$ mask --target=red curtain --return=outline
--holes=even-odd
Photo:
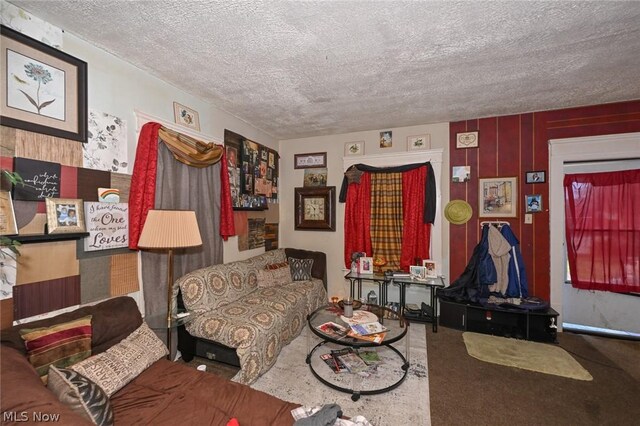
[[[345,268],[351,268],[351,254],[354,252],[364,252],[371,256],[372,250],[370,231],[371,217],[371,176],[369,172],[363,172],[358,183],[350,183],[348,188],[345,211],[345,233],[344,249]]]
[[[401,269],[408,270],[410,265],[415,265],[415,259],[429,259],[431,223],[424,223],[425,185],[427,177],[427,167],[420,167],[403,173],[403,218],[404,216],[401,260]]]
[[[565,198],[566,240],[572,286],[576,288],[617,292],[640,292],[640,170],[564,175]]]

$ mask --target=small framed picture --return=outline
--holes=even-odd
[[[546,172],[544,171],[530,171],[526,172],[526,183],[528,184],[545,183],[546,181]]]
[[[327,168],[327,152],[319,152],[321,153],[316,153],[294,154],[294,169],[319,168]]]
[[[543,207],[542,204],[542,194],[533,194],[531,195],[525,195],[525,199],[526,213],[534,213],[541,212]]]
[[[457,133],[456,138],[456,148],[471,148],[478,147],[479,138],[477,130],[472,132]]]
[[[410,268],[410,274],[411,278],[415,279],[424,280],[426,276],[425,271],[425,267],[421,266],[415,266],[411,265]]]
[[[423,266],[425,269],[425,278],[437,278],[437,264],[435,261],[431,260],[423,260]]]
[[[471,166],[454,166],[452,169],[452,183],[462,183],[466,182],[470,180]]]
[[[379,144],[380,148],[388,148],[392,147],[392,131],[381,131],[380,134]]]
[[[430,134],[425,134],[421,135],[408,136],[407,139],[408,151],[417,150],[425,150],[431,148],[430,138]]]
[[[353,142],[349,142],[345,143],[344,150],[344,156],[352,156],[363,155],[364,153],[364,141],[355,141]]]
[[[371,257],[360,257],[358,260],[358,273],[361,274],[372,274],[374,273],[373,268],[373,258]]]
[[[187,107],[176,102],[174,102],[174,119],[177,124],[180,124],[193,129],[197,131],[200,131],[199,113],[191,108]]]
[[[47,225],[49,234],[66,233],[74,233],[85,232],[83,201],[78,199],[46,198]]]
[[[0,191],[0,235],[13,235],[18,234],[17,221],[16,223],[15,213],[12,201],[11,194],[9,191]]]

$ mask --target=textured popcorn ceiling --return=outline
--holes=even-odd
[[[378,129],[593,104],[640,98],[640,2],[553,2],[297,1],[124,1],[102,0],[66,1],[10,1],[16,5],[124,59],[170,83],[221,108],[280,139]]]

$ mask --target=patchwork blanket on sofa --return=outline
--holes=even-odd
[[[298,265],[297,259],[287,259],[284,249],[277,249],[246,260],[216,265],[191,272],[177,280],[185,307],[195,318],[185,326],[192,336],[217,342],[236,349],[241,369],[233,380],[246,384],[251,383],[273,366],[282,348],[289,343],[301,332],[308,314],[327,303],[327,294],[323,281],[301,271],[293,271],[299,281],[264,282],[267,268],[290,267],[282,264],[288,260]]]

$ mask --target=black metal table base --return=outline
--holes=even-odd
[[[403,373],[399,380],[389,386],[383,388],[366,390],[355,390],[339,386],[325,379],[319,374],[315,370],[311,361],[313,353],[319,348],[329,342],[327,341],[322,341],[313,347],[307,356],[306,361],[312,373],[319,381],[335,390],[351,394],[351,398],[353,401],[357,401],[361,395],[370,395],[388,392],[398,387],[406,378],[409,369],[410,363],[400,351],[391,345],[382,345],[392,350],[402,361],[402,368]]]

